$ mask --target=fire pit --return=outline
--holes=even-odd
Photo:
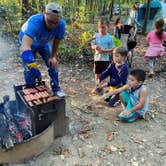
[[[4,109],[5,104],[9,104],[9,107],[6,107],[6,111],[12,110],[16,113],[28,113],[30,116],[32,127],[32,137],[29,138],[18,144],[16,144],[9,149],[5,150],[0,148],[0,164],[10,164],[21,163],[30,158],[38,155],[47,149],[53,142],[55,137],[61,136],[65,135],[68,130],[68,118],[65,113],[65,99],[61,99],[54,96],[50,97],[49,95],[49,91],[47,87],[43,81],[42,83],[38,83],[35,87],[29,87],[25,85],[14,86],[15,95],[16,99],[15,101],[8,101],[4,100],[4,103],[0,103],[0,110]]]
[[[65,114],[65,99],[62,99],[55,96],[49,96],[49,90],[47,86],[46,87],[45,82],[39,82],[41,83],[36,83],[36,87],[28,87],[25,85],[14,86],[16,101],[17,110],[23,112],[29,112],[31,117],[32,125],[32,129],[33,135],[39,134],[40,133],[46,129],[51,123],[55,121],[55,137],[58,136],[62,136],[66,134],[68,123],[68,119]]]

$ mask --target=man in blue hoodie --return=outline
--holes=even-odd
[[[59,45],[61,40],[65,37],[66,29],[66,23],[64,19],[62,17],[62,8],[57,3],[53,2],[47,4],[44,13],[31,16],[23,25],[19,34],[19,41],[21,45],[21,54],[24,71],[24,76],[26,84],[34,85],[36,80],[37,79],[41,80],[41,74],[39,69],[38,68],[35,58],[35,53],[39,53],[44,61],[48,69],[48,73],[50,77],[50,82],[52,89],[53,93],[59,97],[63,98],[65,96],[64,92],[60,89],[58,75],[57,62],[56,57]]]

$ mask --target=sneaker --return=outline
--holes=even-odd
[[[59,97],[60,98],[64,98],[65,97],[65,93],[61,90],[60,90],[56,92],[55,91],[55,95]]]
[[[142,118],[146,120],[144,121],[150,121],[148,120],[153,119],[153,116],[149,114],[151,113],[147,112],[143,115],[142,114]]]
[[[109,101],[111,97],[112,96],[105,96],[104,99],[104,101],[109,102]]]

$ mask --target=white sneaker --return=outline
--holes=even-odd
[[[56,95],[60,98],[64,98],[65,97],[65,93],[61,90],[58,91],[54,94]]]

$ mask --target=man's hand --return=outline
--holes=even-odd
[[[36,80],[39,81],[43,80],[42,79],[41,73],[39,69],[35,68],[30,68],[29,74],[29,78],[30,77],[32,82],[36,82]]]
[[[36,68],[37,70],[38,66],[36,62],[32,62],[32,63],[27,64],[28,68]]]
[[[52,68],[55,68],[57,64],[57,61],[55,57],[53,57],[49,59],[49,62]]]
[[[32,51],[33,50],[27,50],[23,52],[22,55],[22,59],[23,63],[25,63],[29,69],[29,71],[28,76],[26,80],[27,80],[29,81],[25,81],[29,84],[33,84],[36,80],[41,81],[42,78],[40,70],[39,71],[38,66],[36,62],[35,63],[34,55]]]

